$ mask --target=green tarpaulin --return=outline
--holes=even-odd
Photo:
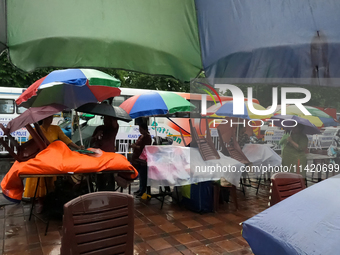
[[[8,37],[8,44],[12,63],[23,70],[32,71],[39,67],[95,67],[118,68],[154,74],[165,74],[187,80],[197,75],[201,69],[200,49],[199,44],[197,22],[193,0],[150,1],[130,0],[101,1],[85,0],[78,1],[62,0],[31,0],[29,1],[7,1]]]

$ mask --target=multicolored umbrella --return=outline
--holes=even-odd
[[[217,117],[221,116],[228,117],[233,117],[245,119],[267,119],[273,116],[273,114],[259,115],[254,114],[250,111],[248,106],[248,102],[244,102],[244,114],[242,115],[235,115],[233,112],[233,101],[224,101],[226,102],[222,102],[222,107],[220,103],[219,103],[208,108],[207,111],[207,115],[213,115],[210,117]],[[266,110],[264,107],[258,104],[253,102],[252,104],[256,110]]]
[[[306,115],[300,111],[300,109],[295,105],[289,105],[287,106],[286,107],[286,114],[289,115],[295,115],[308,120],[317,127],[320,127],[325,126],[323,127],[332,126],[338,126],[338,122],[337,122],[329,115],[323,111],[317,108],[309,106],[303,106],[312,114],[310,115]],[[276,114],[281,114],[282,112],[282,108],[275,113]]]
[[[120,95],[120,81],[105,73],[94,69],[66,69],[64,70],[60,70],[54,71],[34,83],[26,90],[22,94],[16,101],[17,105],[25,107],[36,107],[48,105],[55,103],[56,104],[64,105],[71,109],[76,108],[86,103],[102,101],[108,98]]]
[[[161,115],[172,114],[178,112],[191,112],[189,111],[195,107],[191,103],[182,97],[172,92],[159,92],[155,92],[139,95],[134,96],[129,98],[123,102],[120,106],[123,109],[133,118]]]
[[[291,130],[296,124],[296,123],[301,124],[305,126],[303,131],[301,131],[305,134],[313,135],[314,134],[319,134],[320,132],[320,130],[313,124],[308,120],[304,118],[299,117],[295,115],[276,115],[272,117],[271,118],[271,119],[278,120],[280,121],[275,121],[274,124],[276,126],[281,127],[287,130]],[[283,123],[281,122],[284,121]]]
[[[29,71],[42,67],[92,67],[115,68],[154,74],[171,76],[188,82],[203,70],[208,78],[249,78],[246,83],[261,83],[258,78],[292,78],[289,83],[322,84],[339,87],[340,83],[327,78],[340,78],[340,48],[340,35],[338,25],[340,21],[340,0],[274,0],[239,1],[231,0],[224,1],[208,0],[155,0],[151,2],[146,0],[134,0],[114,1],[110,0],[92,1],[61,0],[55,1],[35,0],[25,1],[6,0],[0,2],[0,51],[8,49],[11,62],[22,70]]]

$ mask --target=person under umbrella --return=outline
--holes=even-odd
[[[155,92],[132,96],[125,101],[119,106],[129,114],[131,118],[135,118],[153,116],[155,120],[155,116],[171,114],[182,112],[189,112],[196,107],[187,100],[173,92],[161,91]],[[138,125],[141,135],[135,144],[130,146],[133,150],[132,161],[132,165],[136,168],[139,173],[140,183],[140,189],[136,192],[137,197],[141,196],[145,193],[147,186],[147,166],[146,161],[142,162],[139,158],[146,144],[147,145],[151,145],[152,141],[151,137],[148,131],[148,127],[146,123]],[[157,137],[157,130],[156,119],[154,123],[155,136]],[[156,138],[156,142],[158,142],[159,138]]]
[[[115,143],[117,134],[119,129],[119,125],[116,118],[109,116],[104,116],[104,124],[100,126],[97,127],[93,133],[91,140],[91,144],[90,142],[92,148],[98,148],[106,152],[116,152]]]
[[[290,172],[298,173],[302,174],[305,179],[306,177],[306,173],[304,170],[307,164],[306,152],[308,144],[308,138],[303,132],[305,126],[302,124],[297,124],[291,131],[291,135],[287,138],[286,143],[282,152],[282,166],[288,167]]]
[[[152,141],[151,137],[149,133],[147,123],[143,122],[139,124],[139,130],[141,134],[141,135],[135,143],[129,146],[133,149],[132,159],[131,162],[132,164],[137,170],[139,174],[139,190],[133,193],[138,197],[140,197],[146,192],[147,186],[147,164],[140,159],[139,158],[143,151],[146,145],[151,145]]]
[[[116,138],[119,129],[119,125],[116,118],[109,116],[104,116],[104,124],[96,128],[93,134],[91,140],[91,144],[90,142],[92,148],[98,148],[106,152],[115,152],[116,150],[115,146]],[[98,175],[97,180],[98,190],[101,191],[109,190],[113,190],[114,179],[111,173],[105,173],[107,174]]]
[[[104,125],[97,127],[94,131],[89,133],[90,137],[89,145],[94,148],[99,148],[107,152],[115,152],[115,142],[116,136],[118,132],[119,126],[117,121],[119,120],[129,122],[133,119],[122,108],[114,106],[106,102],[101,103],[88,103],[81,106],[76,109],[77,112],[85,113],[104,116]],[[82,132],[80,129],[78,135]],[[88,140],[88,138],[85,139]]]
[[[60,127],[55,125],[51,125],[53,119],[53,115],[42,120],[42,124],[40,127],[47,140],[51,143],[57,140],[61,140],[70,147],[77,150],[83,149],[83,146],[79,146],[73,143],[72,140],[67,137],[63,132]],[[38,178],[27,178],[25,187],[24,196],[29,198],[34,197],[35,188],[37,183]],[[45,182],[41,181],[37,191],[36,197],[40,198],[39,201],[39,205],[36,210],[41,213],[42,207],[42,198],[46,196],[46,191]],[[53,187],[53,183],[55,179],[49,177],[47,182],[49,186]],[[29,139],[33,138],[30,135]]]

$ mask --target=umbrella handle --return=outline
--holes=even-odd
[[[82,134],[81,131],[79,119],[78,113],[76,110],[76,115],[79,132],[79,135],[81,146],[83,146]]]
[[[157,127],[156,123],[155,116],[152,117],[154,117],[154,122],[155,130],[156,142],[158,146],[158,140],[157,131]]]

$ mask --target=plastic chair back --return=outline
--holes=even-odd
[[[77,197],[64,205],[63,232],[61,243],[61,255],[96,254],[96,255],[117,254],[133,254],[134,246],[134,201],[131,195],[114,192],[96,192]]]
[[[305,189],[305,182],[302,176],[303,175],[292,173],[275,173],[271,178],[271,188],[269,200],[270,200],[270,206],[271,206],[304,189]]]

